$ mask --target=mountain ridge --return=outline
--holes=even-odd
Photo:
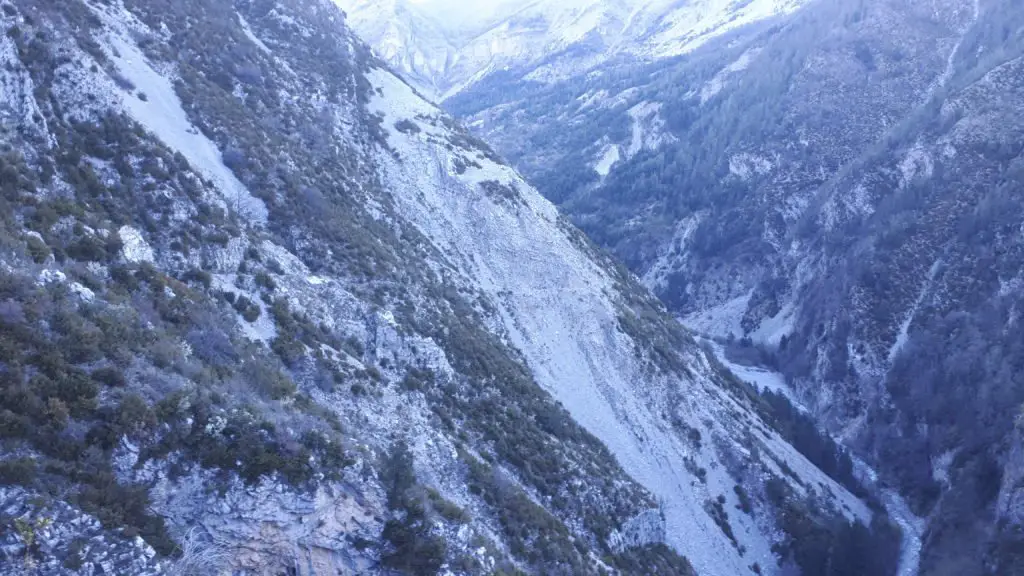
[[[443,101],[494,74],[513,69],[526,73],[533,69],[533,76],[546,84],[569,77],[574,67],[592,70],[612,56],[628,57],[643,62],[667,58],[691,51],[709,40],[735,28],[796,10],[804,0],[757,0],[737,6],[724,0],[703,0],[686,4],[668,0],[576,0],[571,2],[538,0],[516,8],[506,7],[479,19],[467,15],[450,25],[430,15],[428,4],[404,2],[381,4],[359,0],[338,0],[338,4],[349,13],[356,31],[379,52],[382,58],[433,99]],[[399,28],[433,29],[421,35],[397,33]],[[563,54],[565,61],[556,66],[543,62],[556,54]],[[431,47],[446,46],[443,58],[431,57]]]

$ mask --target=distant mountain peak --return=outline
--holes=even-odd
[[[480,5],[442,0],[390,0],[383,2],[367,0],[334,0],[350,14],[350,24],[388,63],[424,93],[438,100],[444,100],[500,70],[527,69],[577,46],[585,56],[570,67],[589,69],[610,58],[624,55],[648,61],[689,52],[708,40],[734,28],[793,11],[808,0],[752,0],[744,2],[729,0],[538,0],[527,2],[498,0]],[[552,81],[565,74],[549,72],[539,75]]]

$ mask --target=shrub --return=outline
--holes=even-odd
[[[719,496],[717,500],[707,502],[705,508],[708,513],[721,530],[729,539],[733,544],[737,548],[739,544],[729,521],[727,513],[724,508],[725,496]]]
[[[222,161],[226,167],[236,172],[245,168],[247,163],[246,157],[243,151],[237,148],[229,148],[222,153]]]
[[[674,550],[663,544],[652,544],[626,550],[612,557],[609,563],[615,566],[622,574],[680,576],[697,576],[687,558],[678,555]]]
[[[105,244],[101,239],[91,236],[85,236],[65,247],[65,251],[67,255],[75,260],[86,262],[102,262],[107,260],[108,256],[107,248]]]
[[[52,397],[47,400],[47,405],[45,415],[50,425],[57,430],[63,430],[67,425],[70,415],[68,407],[61,399]]]
[[[37,471],[36,463],[31,458],[19,458],[0,462],[0,485],[13,485],[30,486],[36,477]]]
[[[752,502],[746,490],[740,485],[738,484],[733,488],[739,500],[737,508],[747,514],[751,514],[753,509]]]
[[[210,272],[200,269],[192,268],[183,275],[182,279],[187,282],[195,282],[201,284],[205,289],[209,289],[212,284],[212,276]]]
[[[124,374],[117,368],[108,366],[95,369],[90,375],[92,379],[105,385],[111,387],[124,387],[127,383]]]
[[[118,409],[118,423],[123,431],[131,435],[137,435],[156,426],[156,415],[145,401],[139,395],[132,393],[127,395],[122,399]]]
[[[468,513],[456,504],[446,499],[437,492],[434,488],[429,488],[427,493],[432,509],[443,518],[449,522],[463,524],[469,522],[470,518]]]
[[[399,131],[403,133],[410,134],[417,134],[421,132],[421,129],[418,124],[407,119],[403,119],[395,123],[395,128]]]
[[[294,395],[297,389],[295,383],[289,378],[279,371],[264,365],[260,366],[253,366],[247,370],[248,377],[254,389],[264,396],[276,400],[290,397]]]
[[[238,295],[233,304],[234,308],[242,315],[243,319],[250,323],[256,322],[262,313],[261,307],[243,295]]]
[[[192,348],[194,354],[206,364],[218,368],[224,368],[236,365],[239,359],[239,354],[229,336],[222,330],[214,326],[192,328],[186,335],[186,340]]]
[[[381,465],[380,479],[387,493],[388,505],[393,511],[404,512],[403,517],[389,520],[386,524],[382,535],[388,546],[381,556],[384,566],[408,574],[430,576],[437,574],[445,560],[447,547],[443,538],[432,533],[423,505],[414,496],[413,489],[416,485],[416,478],[413,468],[413,458],[407,444],[402,440],[393,444]]]
[[[119,72],[114,71],[109,74],[111,78],[117,86],[126,91],[134,91],[136,87],[129,79]]]
[[[95,479],[94,483],[86,484],[73,499],[85,511],[96,516],[109,530],[123,528],[123,534],[127,537],[141,536],[161,554],[170,556],[175,551],[176,545],[167,532],[163,518],[151,515],[149,509],[148,490],[142,486],[121,486],[109,472],[105,472]]]
[[[264,288],[269,291],[274,291],[276,287],[276,283],[270,275],[265,272],[259,271],[254,276],[254,280],[257,286]]]
[[[0,301],[0,323],[11,325],[22,324],[25,320],[24,307],[18,302],[14,300],[9,299]]]
[[[428,526],[421,514],[409,514],[404,521],[392,519],[386,523],[382,536],[390,548],[381,557],[382,564],[391,569],[415,576],[436,576],[444,563],[447,547],[443,537],[431,534]]]
[[[273,350],[289,368],[296,368],[306,355],[306,349],[302,342],[297,340],[289,334],[282,331],[273,341],[272,346]]]
[[[27,244],[30,257],[37,263],[42,264],[50,257],[52,253],[49,247],[42,240],[35,236],[27,236]]]

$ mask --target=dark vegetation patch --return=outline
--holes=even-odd
[[[803,501],[795,496],[785,481],[776,478],[768,481],[766,491],[768,502],[775,508],[778,521],[787,538],[773,547],[773,551],[782,561],[793,561],[804,574],[819,574],[827,576],[853,576],[871,574],[890,576],[895,575],[899,562],[902,531],[882,513],[876,513],[869,527],[858,521],[852,523],[842,518],[824,516],[821,511],[825,509],[813,501]]]
[[[385,523],[383,534],[385,546],[381,556],[383,565],[388,568],[415,576],[432,576],[438,573],[446,558],[447,546],[444,537],[434,532],[432,523],[428,515],[428,507],[432,500],[418,483],[413,468],[413,458],[405,442],[398,442],[392,446],[381,467],[381,479],[387,492],[388,506],[395,515]]]

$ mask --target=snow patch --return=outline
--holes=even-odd
[[[709,81],[703,86],[700,92],[700,102],[702,106],[724,89],[729,76],[747,69],[755,58],[760,52],[761,48],[753,48],[747,50],[735,61],[721,70]]]
[[[948,486],[950,485],[950,469],[956,453],[952,450],[948,450],[932,460],[932,476],[935,481]]]
[[[631,158],[642,150],[651,150],[655,149],[664,143],[670,143],[676,141],[675,137],[665,131],[665,123],[660,114],[662,105],[656,102],[644,101],[630,108],[628,113],[632,120],[631,138],[626,157]]]
[[[748,180],[755,176],[762,176],[770,173],[774,168],[774,164],[772,160],[758,155],[746,153],[742,153],[731,156],[729,162],[729,172],[743,180]]]
[[[599,107],[609,96],[609,92],[605,89],[601,89],[593,93],[589,92],[578,97],[576,101],[580,102],[579,111],[581,112],[590,108]]]
[[[752,385],[759,391],[769,391],[785,396],[794,406],[803,412],[809,412],[808,408],[801,402],[792,388],[787,382],[784,375],[766,368],[744,365],[733,362],[727,358],[723,345],[713,340],[702,339],[702,342],[711,347],[719,361],[739,379]]]
[[[858,182],[847,194],[833,194],[827,202],[822,212],[823,227],[828,230],[833,230],[848,220],[869,216],[874,213],[875,208],[872,202],[872,196],[864,182]]]
[[[271,52],[270,48],[261,40],[255,35],[246,19],[241,14],[237,14],[238,19],[244,33],[249,40],[265,53],[270,54]]]
[[[644,45],[645,52],[653,57],[662,58],[676,56],[691,52],[710,40],[727,32],[755,22],[791,13],[800,8],[808,0],[749,0],[743,3],[732,0],[692,0],[684,3],[659,20],[659,29]],[[649,0],[641,10],[651,11],[671,2],[671,0]]]
[[[774,317],[763,319],[757,329],[750,334],[751,339],[756,342],[767,344],[771,346],[778,346],[782,338],[789,335],[793,332],[797,309],[793,302],[788,302]]]
[[[610,173],[612,166],[620,160],[620,155],[619,146],[611,144],[604,147],[600,158],[593,169],[602,177],[606,177]]]
[[[752,291],[726,302],[715,307],[692,313],[682,319],[683,324],[695,332],[711,337],[724,338],[741,338],[745,334],[741,324],[742,319],[749,305],[753,293]]]
[[[941,267],[942,262],[940,258],[934,262],[929,271],[928,276],[918,295],[913,305],[906,315],[900,327],[897,337],[888,354],[888,359],[891,364],[909,340],[909,329],[920,307],[931,288],[937,274]]]
[[[909,150],[899,165],[900,175],[900,188],[904,189],[912,182],[919,179],[927,179],[932,177],[934,169],[933,160],[922,144],[919,142],[910,150]]]

